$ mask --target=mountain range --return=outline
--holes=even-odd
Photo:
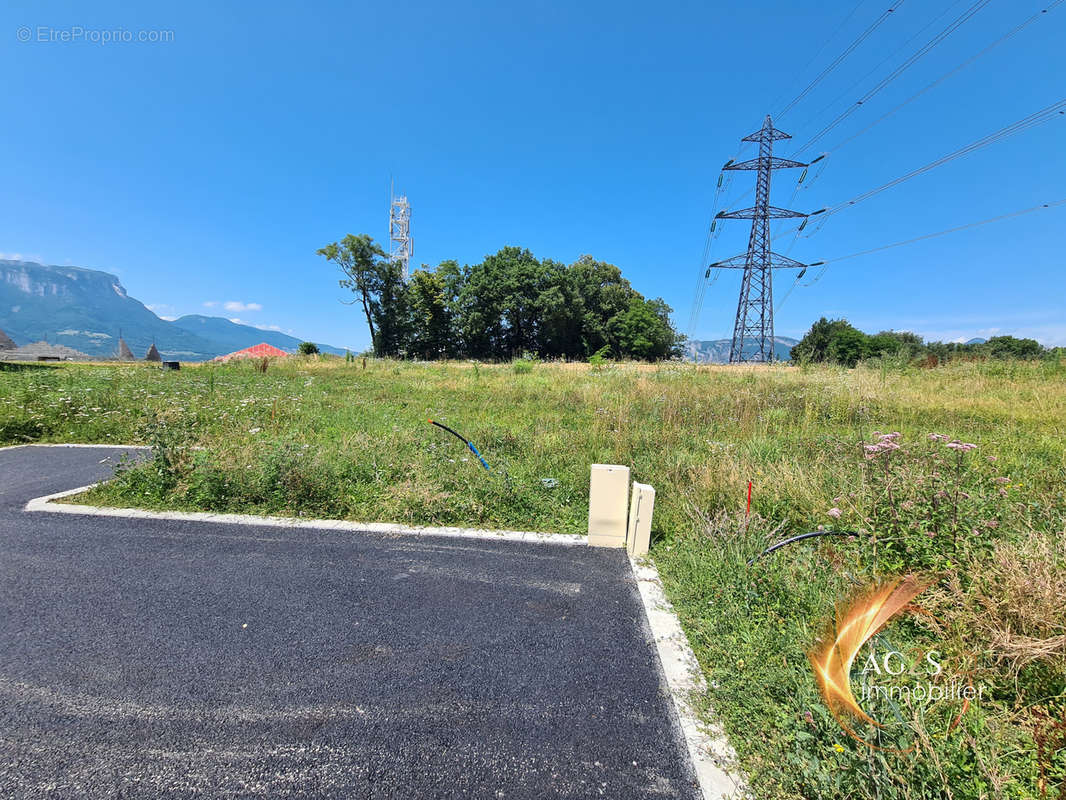
[[[685,360],[701,363],[728,363],[731,344],[731,339],[719,339],[715,340],[686,340],[685,345]],[[774,346],[775,360],[786,361],[790,360],[792,347],[800,341],[791,337],[778,336],[774,337]]]
[[[106,272],[75,267],[41,265],[35,262],[0,260],[0,328],[19,346],[42,340],[72,348],[88,355],[103,358],[116,356],[120,335],[138,358],[142,357],[154,342],[164,359],[202,361],[263,342],[287,351],[295,351],[302,340],[286,334],[236,323],[221,317],[187,315],[172,321],[161,319],[142,303],[128,295],[116,276]],[[319,343],[321,352],[344,354],[342,349]]]

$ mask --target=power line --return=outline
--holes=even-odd
[[[816,282],[824,275],[830,264],[863,256],[966,230],[1048,209],[1066,205],[1066,198],[1056,201],[1050,202],[939,231],[861,251],[812,263],[810,266],[821,266],[820,270],[814,279],[803,285],[809,286]],[[775,309],[775,313],[779,311],[798,285],[807,269],[803,269],[781,299]]]
[[[834,128],[898,77],[911,66],[943,41],[988,4],[992,0],[977,0],[941,31],[865,94],[857,101],[833,120],[795,152],[800,153],[807,149]]]
[[[776,115],[780,119],[812,90],[885,21],[889,18],[891,14],[903,4],[904,0],[899,0],[895,5],[887,9],[840,54],[825,68],[789,103]]]
[[[729,184],[732,174],[727,175],[724,168],[732,164],[740,153],[739,148],[736,155],[725,164],[719,176],[712,205],[712,216],[709,225],[699,266],[693,304],[690,315],[689,328],[689,338],[693,338],[694,333],[702,308],[710,274],[710,270],[704,271],[709,261],[710,250],[717,235],[716,228],[720,197],[723,191],[723,184]]]
[[[834,263],[910,244],[924,240],[938,237],[965,230],[1047,209],[1066,205],[1066,199],[1059,200],[1004,214],[913,238],[825,260],[822,264]]]
[[[861,6],[865,4],[866,0],[859,0],[852,9],[838,25],[830,35],[823,42],[811,57],[797,73],[797,76],[806,73],[807,71],[821,55],[826,48],[836,37],[843,29],[856,13]],[[777,107],[787,94],[772,104],[772,107]]]
[[[858,0],[851,10],[838,25],[830,35],[815,52],[799,72],[803,74],[816,60],[822,53],[829,44],[844,28],[847,24],[854,16],[861,6],[865,4],[866,0]]]
[[[1066,114],[1066,98],[1049,106],[955,151],[876,188],[867,191],[847,201],[828,208],[827,214],[834,214],[910,179],[929,171],[948,162],[1048,121],[1060,115]]]
[[[930,29],[955,8],[963,0],[956,0],[938,15],[930,20],[902,44],[895,48],[872,68],[836,96],[817,113],[804,122],[802,127],[806,129],[813,122],[821,119],[831,110],[835,108],[842,99],[853,95],[858,87],[864,84],[873,76],[878,74],[885,65],[895,60],[898,55],[918,40]]]
[[[1049,12],[1066,0],[1055,0],[1045,8],[1035,13],[1019,25],[975,54],[941,76],[868,125],[837,144],[829,152],[835,152],[856,138],[882,122],[922,95],[980,58],[1002,43],[1010,39],[1041,17]]]

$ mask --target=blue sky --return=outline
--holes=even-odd
[[[476,262],[505,245],[527,246],[538,256],[569,262],[586,253],[619,265],[640,292],[667,299],[686,334],[719,169],[768,113],[775,113],[882,11],[890,0],[864,0],[840,32],[818,51],[857,2],[548,2],[147,4],[46,2],[7,3],[0,12],[0,70],[5,76],[0,253],[117,272],[130,294],[164,314],[220,314],[341,346],[364,347],[369,337],[355,307],[343,305],[334,272],[314,251],[351,231],[386,239],[389,176],[411,198],[416,263]],[[777,313],[777,333],[798,336],[820,315],[845,316],[864,330],[909,329],[943,339],[1008,332],[1066,345],[1063,239],[1066,207],[832,265],[816,284],[795,290]],[[822,176],[798,193],[792,207],[811,210],[848,199],[1066,97],[1066,7],[1061,7],[826,159]],[[1066,197],[1066,116],[941,167],[833,217],[815,236],[799,239],[789,254],[803,261],[827,259]],[[967,7],[971,0],[908,0],[839,68],[777,124],[800,144]],[[1051,0],[995,0],[817,145],[831,147],[1048,4]],[[740,275],[733,271],[709,288],[695,337],[722,338],[731,333]],[[711,259],[733,256],[746,248],[747,222],[731,222],[715,244]],[[774,204],[787,206],[798,174],[775,172]],[[100,42],[105,30],[132,37],[163,30],[166,42]],[[754,174],[734,172],[733,195],[747,187]],[[782,272],[775,279],[779,299],[793,280]]]

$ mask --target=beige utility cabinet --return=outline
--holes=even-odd
[[[630,471],[628,466],[593,464],[591,468],[588,533],[588,546],[624,547],[626,543]]]

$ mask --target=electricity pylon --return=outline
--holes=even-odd
[[[753,207],[732,212],[722,211],[716,215],[716,219],[753,219],[747,253],[712,264],[707,268],[735,268],[744,270],[729,359],[730,363],[749,362],[770,362],[774,360],[774,331],[772,285],[772,270],[776,268],[803,268],[809,266],[771,251],[770,219],[809,217],[805,213],[774,207],[769,204],[771,170],[775,169],[810,166],[805,163],[772,156],[773,141],[792,138],[774,127],[768,114],[761,130],[746,137],[742,141],[759,143],[758,158],[738,163],[728,162],[724,170],[757,170],[755,203]]]

